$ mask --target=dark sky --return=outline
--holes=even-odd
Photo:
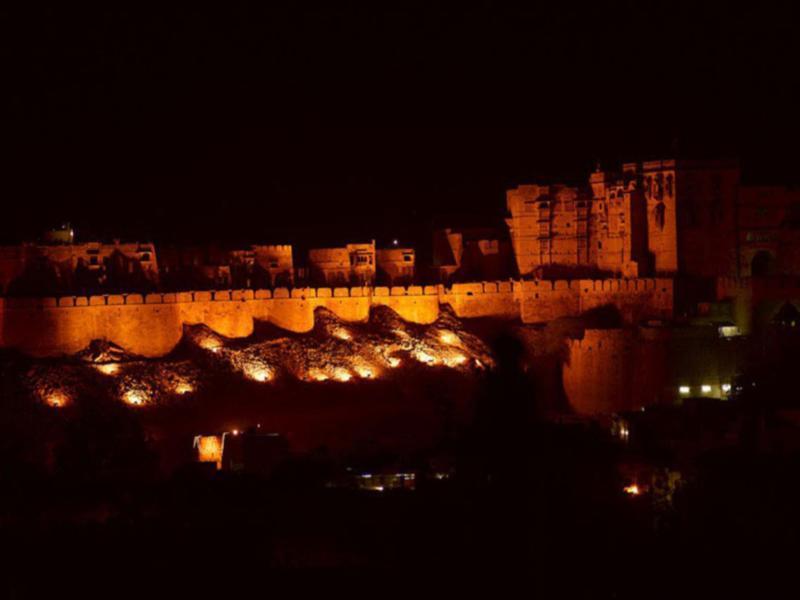
[[[739,156],[750,180],[797,181],[798,149],[798,16],[791,4],[751,3],[750,9],[736,9],[731,2],[580,4],[562,1],[510,10],[488,2],[451,7],[433,2],[379,2],[371,12],[334,2],[314,7],[276,9],[266,2],[144,10],[137,3],[78,8],[69,3],[0,14],[2,54],[3,239],[29,237],[57,220],[73,220],[80,234],[206,241],[214,238],[287,242],[312,235],[321,238],[408,236],[429,226],[434,216],[462,212],[494,218],[502,215],[505,187],[521,181],[582,178],[598,158],[610,165],[621,159],[657,157],[670,153],[676,139],[682,155]]]

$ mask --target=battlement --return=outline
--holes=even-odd
[[[253,331],[255,321],[267,321],[289,331],[304,332],[314,328],[314,309],[324,307],[350,323],[367,321],[372,306],[388,306],[407,321],[425,324],[435,321],[443,305],[449,305],[460,318],[486,317],[518,319],[528,324],[565,316],[577,316],[598,306],[614,305],[627,320],[657,316],[669,317],[672,310],[672,279],[632,279],[625,280],[487,281],[438,285],[323,287],[195,291],[30,298],[0,298],[0,345],[36,355],[70,354],[85,348],[92,339],[108,339],[134,353],[155,357],[167,353],[180,341],[184,324],[204,324],[220,334],[232,338],[249,336]]]
[[[241,302],[276,299],[355,298],[411,296],[476,296],[486,294],[514,294],[518,296],[554,292],[569,292],[577,294],[656,292],[672,294],[673,279],[640,279],[491,281],[468,283],[455,283],[449,286],[442,284],[437,285],[334,287],[315,287],[261,289],[184,291],[180,292],[115,294],[29,298],[6,297],[3,303],[5,309],[30,309],[167,304],[201,302]],[[717,290],[740,290],[751,289],[753,281],[749,278],[718,278]],[[779,289],[800,287],[800,281],[782,281],[772,284]]]

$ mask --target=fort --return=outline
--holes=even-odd
[[[541,323],[564,316],[577,316],[602,306],[613,306],[627,322],[634,323],[644,319],[665,319],[672,315],[672,280],[667,279],[611,280],[503,281],[429,286],[385,287],[285,288],[250,290],[228,290],[161,293],[0,299],[1,318],[0,345],[35,356],[52,356],[73,354],[87,347],[92,340],[104,339],[115,343],[132,353],[150,357],[162,356],[172,350],[181,339],[184,325],[204,324],[221,335],[232,338],[247,337],[253,333],[256,320],[268,322],[288,331],[305,332],[313,329],[315,308],[324,306],[345,321],[358,322],[367,320],[371,306],[387,305],[409,322],[428,324],[436,320],[443,305],[449,305],[457,316],[463,318],[485,317],[518,319],[525,323]]]
[[[39,356],[70,354],[85,348],[94,338],[111,341],[136,354],[153,357],[167,354],[179,342],[184,325],[203,324],[231,339],[250,336],[259,320],[296,333],[312,330],[315,308],[325,307],[345,321],[364,322],[373,306],[387,305],[409,322],[432,323],[446,304],[461,318],[504,318],[530,324],[583,315],[601,308],[613,308],[622,323],[637,325],[653,320],[717,323],[749,332],[755,321],[769,321],[800,297],[800,192],[790,188],[743,185],[737,162],[666,160],[624,163],[617,171],[596,169],[583,185],[525,184],[506,192],[506,228],[446,229],[434,231],[431,265],[419,265],[415,249],[395,241],[387,248],[377,247],[375,240],[307,250],[304,257],[290,245],[159,247],[151,243],[76,243],[74,232],[68,225],[49,233],[41,243],[0,248],[0,346]]]

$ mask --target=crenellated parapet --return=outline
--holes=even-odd
[[[169,352],[181,339],[184,324],[202,324],[227,337],[246,337],[252,333],[255,321],[267,321],[289,331],[304,332],[314,327],[314,309],[324,307],[350,322],[366,321],[373,306],[388,306],[409,322],[431,323],[439,316],[441,305],[449,305],[460,318],[487,317],[518,319],[526,323],[541,322],[564,316],[576,316],[599,306],[614,305],[627,320],[670,316],[672,309],[672,280],[665,279],[605,280],[495,281],[434,285],[289,288],[168,292],[160,293],[1,299],[0,344],[34,355],[45,356],[74,353],[84,348],[93,339],[108,339],[136,354],[158,356]]]

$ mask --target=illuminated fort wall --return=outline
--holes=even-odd
[[[567,339],[565,360],[561,372],[565,396],[571,408],[579,414],[596,414],[636,410],[656,404],[671,404],[686,397],[726,398],[725,385],[731,385],[747,352],[746,341],[721,339],[713,328],[683,327],[644,327],[610,329],[586,329],[580,338]],[[688,390],[686,396],[680,393],[682,387]]]
[[[597,307],[612,304],[629,321],[644,318],[666,318],[672,314],[672,280],[624,280],[602,281],[581,280],[545,282],[489,282],[441,286],[323,288],[217,291],[26,299],[20,298],[0,298],[0,344],[36,356],[52,356],[74,353],[83,349],[94,339],[106,339],[133,353],[153,357],[166,354],[180,341],[184,324],[204,324],[225,337],[239,338],[251,335],[256,320],[265,321],[292,332],[306,332],[314,326],[314,309],[324,306],[345,321],[366,321],[371,307],[385,304],[411,323],[431,323],[437,318],[442,305],[450,305],[457,316],[464,318],[487,317],[515,318],[527,323],[541,322],[563,316],[575,316]]]

